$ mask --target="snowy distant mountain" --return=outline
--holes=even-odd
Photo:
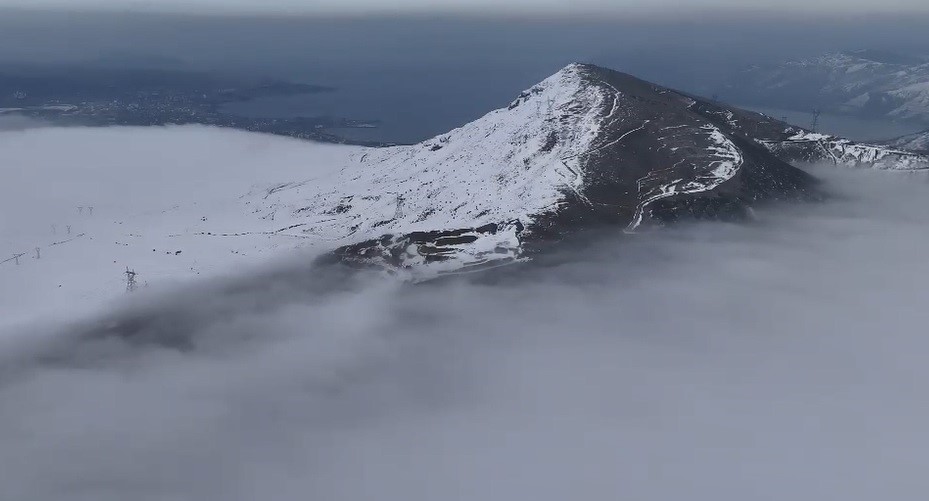
[[[510,105],[420,144],[379,148],[309,143],[206,128],[41,129],[0,133],[0,145],[13,181],[0,186],[0,212],[12,216],[0,220],[0,241],[6,248],[0,271],[9,282],[26,285],[0,292],[0,303],[11,303],[10,311],[24,311],[38,302],[57,311],[77,303],[80,298],[106,298],[126,290],[127,268],[138,273],[139,284],[214,274],[307,247],[333,261],[381,268],[414,280],[502,265],[531,258],[544,248],[592,227],[633,233],[646,226],[686,219],[741,218],[762,201],[812,199],[821,196],[816,180],[790,163],[827,162],[842,166],[908,170],[929,169],[928,157],[885,146],[865,145],[800,129],[766,116],[721,105],[596,66],[573,64],[520,94]]]
[[[726,100],[732,102],[743,102],[790,109],[808,111],[815,108],[870,118],[877,117],[908,120],[929,124],[929,60],[875,51],[858,51],[826,54],[816,58],[789,62],[771,66],[755,66],[733,77],[726,83],[724,92]]]
[[[887,145],[891,147],[917,152],[929,153],[929,130],[907,135],[897,138],[887,142]]]

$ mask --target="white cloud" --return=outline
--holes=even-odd
[[[624,238],[608,235],[565,252],[568,258],[487,283],[456,281],[412,287],[309,270],[304,263],[286,263],[265,272],[136,297],[134,304],[104,321],[56,329],[28,328],[0,341],[0,499],[61,500],[290,500],[377,499],[381,501],[625,499],[648,500],[913,499],[924,493],[929,383],[926,295],[929,201],[925,177],[883,173],[822,171],[838,196],[825,204],[766,208],[754,225],[702,224]],[[130,129],[104,132],[129,165],[133,151],[147,151],[164,165],[191,156],[210,166],[250,150],[245,135],[224,131],[186,136],[171,131]],[[88,131],[56,131],[62,159],[101,158],[91,145],[78,150]],[[252,146],[270,145],[262,136]]]

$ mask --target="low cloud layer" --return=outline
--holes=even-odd
[[[40,329],[0,338],[0,499],[61,500],[502,500],[627,499],[648,500],[917,499],[925,490],[929,378],[926,297],[929,269],[923,250],[929,247],[929,184],[924,176],[852,171],[821,170],[836,197],[824,204],[762,209],[754,225],[699,224],[623,238],[613,235],[587,241],[537,265],[496,275],[415,286],[283,264],[270,271],[161,295],[139,294],[117,315],[61,329]]]
[[[264,263],[275,254],[292,254],[296,248],[330,244],[314,240],[262,234],[282,227],[269,218],[264,220],[248,204],[269,189],[287,183],[308,181],[338,171],[355,148],[227,129],[200,126],[131,128],[47,127],[23,130],[36,124],[11,116],[0,122],[0,220],[0,337],[5,327],[39,318],[66,317],[102,307],[112,299],[125,295],[127,267],[137,271],[139,286],[159,287],[168,282],[200,279]]]

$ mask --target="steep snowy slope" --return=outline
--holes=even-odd
[[[292,226],[290,233],[336,242],[352,239],[363,239],[388,233],[458,229],[519,220],[527,221],[538,214],[554,211],[564,199],[564,190],[580,188],[582,181],[580,158],[595,147],[603,111],[608,108],[608,95],[582,77],[580,67],[571,67],[560,72],[527,91],[508,108],[494,111],[467,125],[417,145],[359,150],[339,175],[316,183],[296,183],[275,187],[271,192],[261,193],[258,213],[262,219],[274,219]]]

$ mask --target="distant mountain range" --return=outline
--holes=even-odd
[[[925,131],[903,136],[887,142],[887,145],[891,147],[925,153],[929,153],[929,130],[925,130]]]
[[[754,66],[736,74],[723,84],[723,92],[726,101],[762,105],[794,110],[808,111],[814,109],[847,114],[865,118],[883,118],[905,120],[929,125],[929,59],[870,50],[826,54],[812,59],[793,61],[775,65]]]

